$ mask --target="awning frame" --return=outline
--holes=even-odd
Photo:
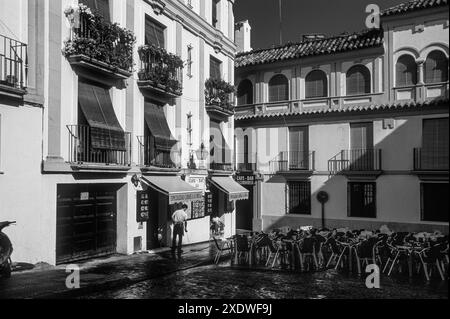
[[[184,187],[188,186],[193,190],[171,191],[164,189],[153,183],[145,177],[141,177],[141,181],[150,188],[151,188],[168,197],[169,205],[170,205],[182,202],[193,201],[197,201],[204,200],[204,195],[202,189],[197,189],[185,182],[180,179],[179,182],[181,183],[185,183]]]

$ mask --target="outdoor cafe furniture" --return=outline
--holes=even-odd
[[[217,251],[216,255],[214,259],[214,263],[217,264],[219,263],[220,259],[224,253],[231,253],[232,251],[232,242],[230,239],[218,238],[214,236],[213,237]]]

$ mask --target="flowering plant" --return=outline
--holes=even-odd
[[[184,66],[184,64],[180,57],[177,56],[168,52],[164,49],[151,44],[138,47],[138,52],[143,65],[138,74],[140,81],[150,81],[163,86],[165,91],[180,94],[182,89],[181,76],[181,70]]]
[[[85,5],[79,4],[78,6],[67,8],[64,12],[66,16],[71,24],[73,33],[70,39],[64,42],[63,54],[67,57],[74,55],[85,55],[91,58],[108,64],[115,68],[131,71],[133,67],[133,48],[136,40],[133,32],[121,27],[116,23],[111,23],[105,20],[101,15],[95,14]]]
[[[236,87],[221,79],[213,78],[209,78],[205,83],[205,99],[207,105],[217,105],[222,107],[226,109],[233,110],[234,108],[232,104],[232,96],[235,92],[235,88]]]

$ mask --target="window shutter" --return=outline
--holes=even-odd
[[[158,47],[164,48],[165,46],[165,40],[164,35],[165,27],[155,22],[147,16],[146,18],[145,41],[146,45],[152,44]]]
[[[211,57],[210,60],[210,77],[214,79],[221,79],[221,61],[218,60],[213,57]]]
[[[289,100],[289,82],[287,78],[283,75],[280,74],[275,76],[270,80],[269,85],[269,102],[274,102],[285,101]]]
[[[417,82],[417,66],[415,61],[413,57],[409,55],[402,55],[398,60],[396,66],[396,86],[400,87],[405,86],[415,85]]]
[[[92,10],[103,16],[105,20],[110,21],[111,21],[110,14],[109,0],[82,0],[82,3],[89,7]]]
[[[328,94],[327,79],[326,75],[323,71],[317,70],[310,72],[307,76],[305,80],[306,84],[305,83],[306,98],[326,97]]]
[[[432,51],[428,56],[426,60],[424,69],[425,73],[425,83],[433,83],[446,82],[448,79],[448,60],[446,56],[440,51]]]
[[[356,124],[351,124],[350,128],[351,134],[351,150],[366,149],[372,149],[374,144],[373,141],[373,123],[354,123]]]
[[[346,83],[347,85],[347,95],[369,94],[371,92],[371,88],[370,71],[366,67],[361,65],[358,65],[351,68],[347,73],[347,79]]]

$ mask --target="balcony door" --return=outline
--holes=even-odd
[[[101,15],[105,20],[110,21],[111,19],[109,0],[81,0],[83,1],[79,1],[84,4],[94,11]]]
[[[449,153],[449,118],[441,118],[439,119],[427,119],[423,120],[423,127],[421,163],[421,167],[424,169],[448,169]]]
[[[367,123],[357,123],[351,124],[350,129],[350,149],[348,153],[345,157],[350,165],[352,170],[363,171],[368,171],[373,170],[374,166],[374,155],[373,126],[373,122]]]
[[[165,48],[165,36],[164,36],[166,27],[159,23],[158,23],[152,19],[148,16],[146,16],[145,27],[145,44],[148,45],[153,45],[157,47]]]
[[[290,146],[288,155],[289,167],[290,170],[309,170],[309,129],[306,125],[306,127],[293,127],[289,128],[289,146]]]

